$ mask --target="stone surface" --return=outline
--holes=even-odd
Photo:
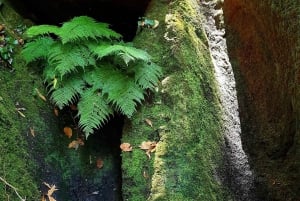
[[[299,144],[300,139],[299,120],[300,113],[299,84],[299,21],[300,5],[299,1],[264,1],[226,0],[224,4],[225,20],[230,57],[237,78],[237,82],[244,143],[256,172],[258,190],[263,200],[299,200],[300,163]]]

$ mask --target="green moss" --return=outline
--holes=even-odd
[[[40,199],[40,194],[36,180],[34,170],[36,166],[29,152],[30,147],[27,139],[32,137],[29,128],[34,126],[34,119],[39,107],[44,107],[42,102],[32,96],[32,90],[37,80],[40,80],[36,77],[32,77],[19,58],[15,58],[13,65],[15,69],[11,71],[12,70],[3,66],[0,67],[0,85],[1,89],[0,94],[0,148],[0,176],[13,186],[17,188],[18,193],[24,198],[28,200],[36,200]],[[3,6],[1,10],[0,23],[5,23],[9,33],[13,27],[18,25],[21,20],[19,16],[8,7]],[[11,188],[0,181],[0,200],[20,200]],[[20,110],[26,117],[22,117],[17,111],[16,108],[24,108],[24,110]]]
[[[154,30],[144,30],[136,36],[134,43],[149,52],[164,69],[164,78],[156,94],[151,95],[151,101],[147,102],[125,127],[122,141],[131,143],[134,148],[133,153],[122,153],[123,163],[123,199],[129,200],[226,200],[224,191],[216,178],[216,167],[222,165],[221,143],[223,143],[220,129],[220,111],[216,96],[216,92],[212,65],[207,47],[207,42],[200,23],[201,16],[197,10],[197,2],[188,0],[174,1],[169,4],[157,0],[152,2],[147,13],[149,18],[160,20],[160,26]],[[158,140],[158,145],[150,161],[137,146],[144,140]],[[143,178],[143,169],[146,165],[149,170],[150,179]],[[145,118],[150,119],[153,124],[152,130],[145,122]]]

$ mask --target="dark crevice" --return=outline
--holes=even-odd
[[[115,31],[123,35],[125,41],[131,41],[135,36],[137,28],[137,22],[139,17],[143,16],[148,4],[151,0],[59,0],[61,1],[47,0],[43,1],[37,0],[9,0],[10,4],[21,14],[26,18],[28,18],[38,24],[58,24],[67,21],[76,16],[86,15],[94,18],[99,21],[109,23]]]

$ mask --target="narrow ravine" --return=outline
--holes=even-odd
[[[241,136],[240,138],[241,131],[239,115],[235,80],[232,67],[228,58],[224,26],[222,4],[224,0],[201,0],[200,3],[202,12],[205,16],[204,25],[208,40],[211,57],[214,65],[215,75],[219,91],[220,101],[223,112],[223,127],[226,146],[226,151],[225,155],[227,164],[225,175],[222,176],[224,184],[228,186],[231,191],[233,196],[236,201],[251,201],[256,199],[252,192],[253,188],[253,174],[249,165],[247,156],[244,151],[242,145]]]

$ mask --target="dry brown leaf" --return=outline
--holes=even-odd
[[[46,201],[46,198],[44,194],[41,199],[41,201]]]
[[[143,141],[139,147],[141,148],[139,149],[146,150],[151,150],[155,148],[156,146],[156,142],[154,141]]]
[[[68,148],[75,148],[73,149],[77,150],[79,146],[83,146],[84,145],[84,141],[80,138],[77,138],[77,140],[73,140],[70,144],[69,142]]]
[[[64,129],[63,130],[65,135],[69,138],[73,137],[72,136],[72,129],[69,127],[64,127]]]
[[[84,143],[83,139],[79,138],[77,138],[77,141],[80,146],[83,146],[84,144]]]
[[[30,128],[30,132],[33,137],[35,137],[35,131],[33,127],[31,128],[30,126],[29,130]]]
[[[145,120],[146,124],[147,124],[151,127],[153,127],[152,121],[151,120],[146,118]]]
[[[35,89],[36,91],[38,96],[44,101],[47,101],[46,97],[40,93],[40,92],[36,87]]]
[[[77,140],[73,140],[70,144],[69,142],[68,148],[75,148],[73,149],[77,150],[79,146],[79,142]]]
[[[148,174],[144,169],[143,173],[143,177],[147,179],[149,178],[149,175]]]
[[[54,192],[58,190],[55,185],[51,185],[51,187],[48,191],[47,195],[50,197],[51,197]]]
[[[17,110],[17,111],[19,114],[21,116],[25,118],[26,117],[21,111]]]
[[[52,196],[54,192],[58,190],[56,187],[56,185],[51,185],[51,187],[48,183],[44,182],[43,181],[44,185],[46,185],[49,189],[47,193],[47,194],[49,201],[57,201],[52,197],[54,196]],[[42,197],[42,201],[45,200],[46,200],[44,196]]]
[[[97,168],[101,169],[103,167],[104,163],[102,159],[98,158],[96,162],[96,164]]]
[[[70,109],[76,111],[78,110],[77,106],[73,104],[71,106],[70,104]]]
[[[56,201],[52,196],[48,196],[49,201]]]
[[[139,147],[140,147],[140,149],[147,151],[145,152],[149,159],[151,158],[151,153],[154,152],[157,144],[155,141],[143,141]]]
[[[121,150],[124,152],[128,152],[132,151],[132,147],[131,144],[127,143],[122,143],[120,146]]]
[[[54,108],[54,112],[55,116],[59,116],[59,110],[56,108]]]

